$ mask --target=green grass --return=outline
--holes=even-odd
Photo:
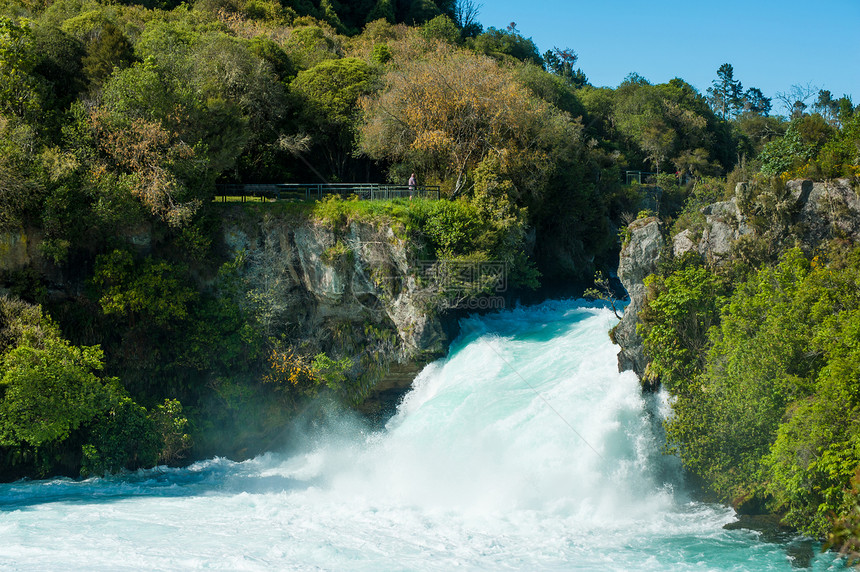
[[[390,226],[398,236],[404,237],[408,231],[418,227],[438,201],[430,199],[400,199],[365,201],[350,199],[344,200],[337,197],[330,197],[318,202],[313,205],[313,216],[318,220],[335,228],[341,228],[354,221],[375,224],[384,224]]]
[[[359,200],[355,198],[342,199],[334,194],[322,200],[292,201],[262,201],[250,199],[242,202],[240,197],[227,197],[226,202],[219,196],[211,205],[217,209],[233,209],[240,207],[244,212],[257,216],[268,214],[297,217],[304,219],[314,219],[335,229],[342,229],[353,221],[391,227],[398,237],[404,238],[410,230],[420,227],[438,201],[433,199],[419,198],[410,199],[404,198],[385,200]]]

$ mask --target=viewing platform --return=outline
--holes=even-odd
[[[383,200],[412,197],[438,200],[440,196],[440,186],[417,185],[413,187],[407,185],[391,185],[372,183],[338,183],[316,184],[286,183],[284,184],[216,184],[215,200],[225,202],[232,199],[244,202],[251,200],[268,201],[300,201],[319,200],[327,196],[336,195],[345,198],[355,195],[361,200]]]

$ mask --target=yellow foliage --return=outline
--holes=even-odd
[[[791,180],[797,179],[818,178],[817,168],[812,163],[808,162],[794,169],[784,172],[780,177],[784,184]]]
[[[501,67],[492,59],[440,44],[436,49],[420,59],[406,61],[388,71],[383,78],[386,87],[373,96],[361,100],[365,121],[360,130],[361,149],[373,158],[409,162],[422,171],[424,178],[435,177],[441,180],[456,180],[455,190],[464,182],[464,176],[490,153],[503,157],[506,169],[545,176],[549,168],[549,149],[564,148],[557,143],[575,144],[580,139],[581,127],[566,114],[535,97],[516,81],[510,70]]]
[[[169,169],[176,162],[193,160],[196,152],[175,133],[170,131],[159,121],[149,121],[137,117],[126,124],[116,121],[108,110],[98,108],[90,112],[89,123],[100,148],[115,167],[132,175],[134,183],[131,190],[151,211],[172,226],[180,226],[192,217],[201,204],[199,200],[180,202],[177,197],[181,195],[180,183]],[[99,163],[92,173],[97,178],[106,173],[108,166]]]
[[[441,130],[434,130],[432,131],[426,131],[418,134],[413,142],[411,146],[413,149],[426,151],[436,153],[444,153],[448,151],[454,143],[448,134]]]
[[[290,348],[285,351],[272,350],[269,360],[270,364],[270,372],[262,378],[264,382],[282,385],[288,384],[295,387],[304,387],[315,384],[318,380],[313,369],[310,357],[303,355]]]

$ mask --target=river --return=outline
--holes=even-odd
[[[181,469],[161,468],[103,479],[28,481],[0,485],[0,570],[455,570],[841,570],[840,562],[807,540],[784,535],[775,539],[754,531],[723,528],[738,519],[732,509],[699,501],[689,492],[676,459],[662,454],[660,420],[669,412],[663,395],[642,396],[634,374],[616,372],[616,351],[606,333],[616,320],[610,310],[572,301],[553,302],[466,319],[448,357],[426,366],[384,428],[375,427],[332,404],[321,404],[299,419],[282,449],[242,463],[216,458]]]

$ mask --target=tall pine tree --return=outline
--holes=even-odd
[[[708,96],[708,101],[715,113],[724,119],[732,118],[743,106],[743,87],[740,81],[734,79],[733,74],[733,66],[725,62],[717,71],[717,79],[713,81],[712,86],[707,90]]]

